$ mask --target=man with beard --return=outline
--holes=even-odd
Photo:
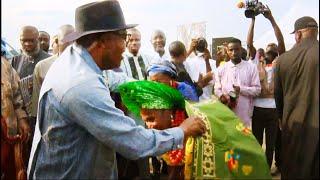
[[[30,107],[30,100],[32,93],[33,88],[32,81],[33,80],[32,75],[36,64],[40,61],[44,59],[49,57],[50,55],[42,50],[40,47],[39,38],[39,34],[38,29],[32,26],[23,26],[20,32],[20,41],[22,48],[22,52],[20,55],[13,57],[12,61],[12,65],[19,75],[20,79],[21,77],[20,83],[20,87],[21,85],[23,99],[27,109],[27,111],[30,115],[31,110]]]
[[[22,48],[22,52],[20,55],[13,57],[11,62],[13,67],[17,72],[20,78],[20,83],[19,83],[23,100],[25,105],[28,116],[29,123],[31,130],[31,136],[34,132],[35,120],[36,119],[31,113],[31,100],[33,88],[33,72],[36,64],[40,61],[50,56],[50,55],[40,49],[39,37],[39,33],[36,27],[30,26],[23,26],[20,32],[20,41]],[[30,151],[32,142],[32,138],[29,141],[29,146],[26,153],[28,157]]]
[[[152,57],[152,63],[160,63],[163,61],[170,61],[170,56],[169,54],[165,52],[166,38],[166,37],[163,31],[159,30],[155,30],[153,34],[152,33],[151,42],[152,44],[155,52],[153,56]]]
[[[40,93],[36,127],[28,169],[28,179],[117,179],[117,173],[116,152],[130,159],[138,159],[143,157],[157,155],[182,146],[184,139],[190,136],[199,136],[206,131],[204,122],[199,118],[194,116],[187,119],[178,127],[164,130],[149,130],[137,125],[131,118],[125,116],[123,112],[116,108],[110,96],[110,89],[117,88],[120,83],[125,81],[125,77],[119,80],[120,73],[109,71],[114,77],[104,75],[103,70],[111,70],[120,66],[127,36],[126,30],[137,25],[126,25],[119,2],[114,0],[108,1],[98,1],[83,5],[76,9],[75,18],[75,32],[68,35],[64,40],[65,42],[76,41],[72,45],[66,48],[64,52],[51,66],[42,85]]]
[[[274,94],[276,103],[276,108],[281,119],[282,141],[282,159],[281,178],[286,179],[319,179],[319,41],[317,40],[318,32],[318,24],[312,17],[304,16],[295,21],[294,28],[294,32],[296,43],[293,48],[279,57],[276,64],[275,75],[275,90]]]
[[[43,31],[39,31],[39,36],[40,48],[44,51],[48,53],[50,42],[50,36],[47,32]]]

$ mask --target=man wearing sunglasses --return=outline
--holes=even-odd
[[[158,155],[182,146],[184,138],[191,136],[199,136],[205,132],[205,125],[199,117],[191,117],[187,119],[178,127],[160,131],[149,129],[136,125],[133,119],[125,116],[122,111],[116,108],[110,96],[109,88],[113,89],[126,78],[119,79],[116,75],[111,77],[109,73],[117,74],[110,69],[119,68],[125,47],[126,29],[131,28],[137,25],[126,25],[119,2],[114,0],[94,2],[78,7],[75,14],[75,32],[65,36],[64,42],[76,41],[71,46],[67,47],[50,68],[45,78],[40,92],[36,127],[28,169],[29,179],[118,179],[117,173],[116,152],[130,159],[137,159],[142,157]],[[108,70],[106,78],[102,70]]]

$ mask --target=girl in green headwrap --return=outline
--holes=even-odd
[[[119,89],[123,102],[127,108],[145,121],[148,128],[164,129],[179,125],[186,117],[183,110],[186,110],[188,116],[195,115],[202,117],[207,127],[207,131],[203,137],[198,139],[188,138],[183,149],[169,152],[162,156],[169,166],[173,167],[170,176],[173,179],[225,179],[271,179],[269,168],[263,150],[252,134],[250,130],[244,127],[242,123],[236,115],[227,107],[214,98],[209,101],[191,104],[185,101],[180,92],[170,86],[160,83],[148,81],[137,81],[127,83],[120,86]]]

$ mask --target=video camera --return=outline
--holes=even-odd
[[[205,38],[201,37],[202,38],[198,38],[197,41],[195,48],[197,51],[204,52],[205,49],[207,48],[208,44]]]
[[[257,0],[246,0],[245,8],[246,8],[245,12],[244,12],[246,17],[248,18],[252,18],[260,14],[260,13],[263,14],[268,10],[262,3]]]

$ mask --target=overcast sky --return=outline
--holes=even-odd
[[[153,49],[150,42],[151,33],[156,29],[160,29],[164,31],[167,36],[167,44],[177,39],[177,26],[187,24],[202,22],[206,22],[206,37],[211,45],[211,38],[233,36],[245,41],[247,35],[250,19],[245,18],[244,13],[244,9],[240,9],[236,7],[238,0],[119,0],[124,13],[127,23],[139,24],[138,28],[142,33],[142,50],[148,51]],[[31,25],[35,26],[40,30],[46,31],[51,35],[56,34],[58,27],[64,24],[69,24],[74,25],[74,12],[76,7],[93,1],[85,0],[2,0],[1,32],[3,37],[16,48],[20,48],[19,41],[19,29],[25,25]],[[284,36],[287,49],[291,48],[294,43],[294,36],[289,34],[293,29],[294,22],[297,18],[308,15],[314,17],[318,23],[319,4],[318,0],[264,0],[263,2],[269,6]],[[265,47],[268,42],[276,42],[271,24],[263,15],[258,15],[256,21],[254,43],[256,47]]]

